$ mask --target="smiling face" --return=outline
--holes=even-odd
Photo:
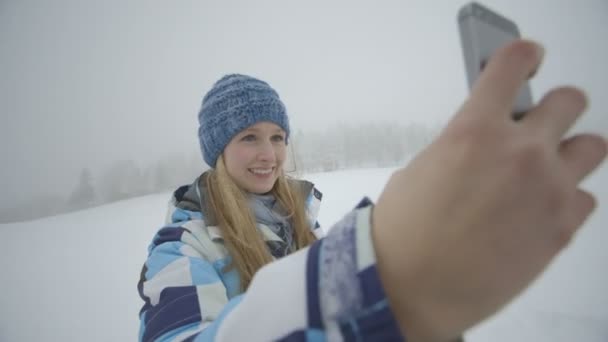
[[[260,122],[251,126],[234,136],[224,150],[223,157],[226,167],[228,173],[238,186],[249,192],[257,194],[263,194],[269,192],[273,187],[278,177],[282,171],[283,164],[286,158],[286,133],[278,125],[268,122]]]

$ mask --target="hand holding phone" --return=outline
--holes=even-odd
[[[511,20],[475,2],[464,5],[459,11],[458,19],[461,41],[469,87],[471,88],[477,79],[492,55],[497,49],[516,39],[520,38],[520,33],[516,24]],[[533,104],[531,89],[527,81],[519,91],[516,101],[513,106],[513,118],[517,120],[521,119],[525,113],[532,108]]]

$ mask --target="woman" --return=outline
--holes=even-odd
[[[254,275],[262,266],[312,244],[322,233],[316,218],[322,194],[310,182],[287,179],[283,170],[290,130],[285,107],[278,95],[267,83],[249,76],[234,74],[221,78],[205,96],[199,116],[199,138],[204,160],[213,168],[203,174],[190,185],[175,190],[166,227],[160,229],[149,249],[150,253],[142,272],[139,288],[140,294],[146,303],[141,312],[141,340],[170,340],[192,338],[199,340],[222,340],[220,331],[262,329],[268,340],[305,333],[305,329],[286,326],[283,334],[270,334],[272,330],[251,316],[239,321],[235,311],[246,311],[253,305],[255,311],[269,311],[282,296],[273,293],[287,286],[295,287],[304,265],[296,260],[286,262],[292,265],[277,277],[254,288],[251,283]],[[321,281],[327,283],[326,294],[308,281],[311,288],[301,295],[335,297],[341,283],[330,274],[317,274]],[[324,260],[328,270],[351,273],[351,281],[356,284],[357,271],[330,259],[336,253],[330,248]],[[377,286],[377,275],[365,281],[371,286]],[[304,298],[284,298],[295,303]],[[348,299],[356,300],[355,289]],[[263,300],[265,305],[250,304]],[[301,287],[307,282],[302,280],[296,287]],[[353,249],[355,240],[348,241]],[[225,321],[228,315],[234,322]]]
[[[511,119],[512,106],[519,88],[540,65],[544,51],[537,44],[518,40],[497,52],[487,65],[469,97],[439,137],[405,167],[392,175],[375,206],[365,199],[331,229],[330,235],[315,241],[316,216],[320,195],[310,183],[286,179],[281,170],[290,133],[285,108],[276,93],[267,83],[244,75],[229,75],[217,82],[205,97],[199,116],[199,136],[205,161],[213,168],[190,185],[176,190],[167,223],[154,238],[138,285],[145,304],[141,311],[140,340],[237,341],[315,341],[366,340],[451,341],[462,335],[467,329],[495,313],[529,285],[561,251],[596,206],[593,196],[579,187],[581,180],[602,164],[608,149],[604,136],[583,133],[564,139],[565,134],[583,112],[587,101],[580,90],[568,86],[551,91],[517,123]]]

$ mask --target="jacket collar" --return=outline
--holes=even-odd
[[[169,208],[166,223],[171,224],[176,224],[195,219],[203,220],[210,235],[213,239],[222,237],[219,229],[217,221],[211,209],[207,195],[206,180],[209,174],[208,170],[194,180],[192,184],[182,186],[175,190],[169,204]],[[322,231],[317,221],[322,194],[319,190],[315,188],[313,183],[305,180],[297,180],[293,179],[289,182],[296,182],[305,190],[302,192],[308,218],[313,233],[318,237],[322,237]],[[273,233],[268,229],[261,229],[266,240],[274,240]]]

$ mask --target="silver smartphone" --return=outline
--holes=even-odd
[[[520,33],[518,27],[513,21],[482,5],[474,1],[463,6],[458,13],[458,22],[469,88],[471,88],[485,66],[489,59],[496,50],[513,40],[520,38]],[[513,118],[518,121],[533,105],[533,101],[529,82],[526,82],[519,91],[513,110]]]

